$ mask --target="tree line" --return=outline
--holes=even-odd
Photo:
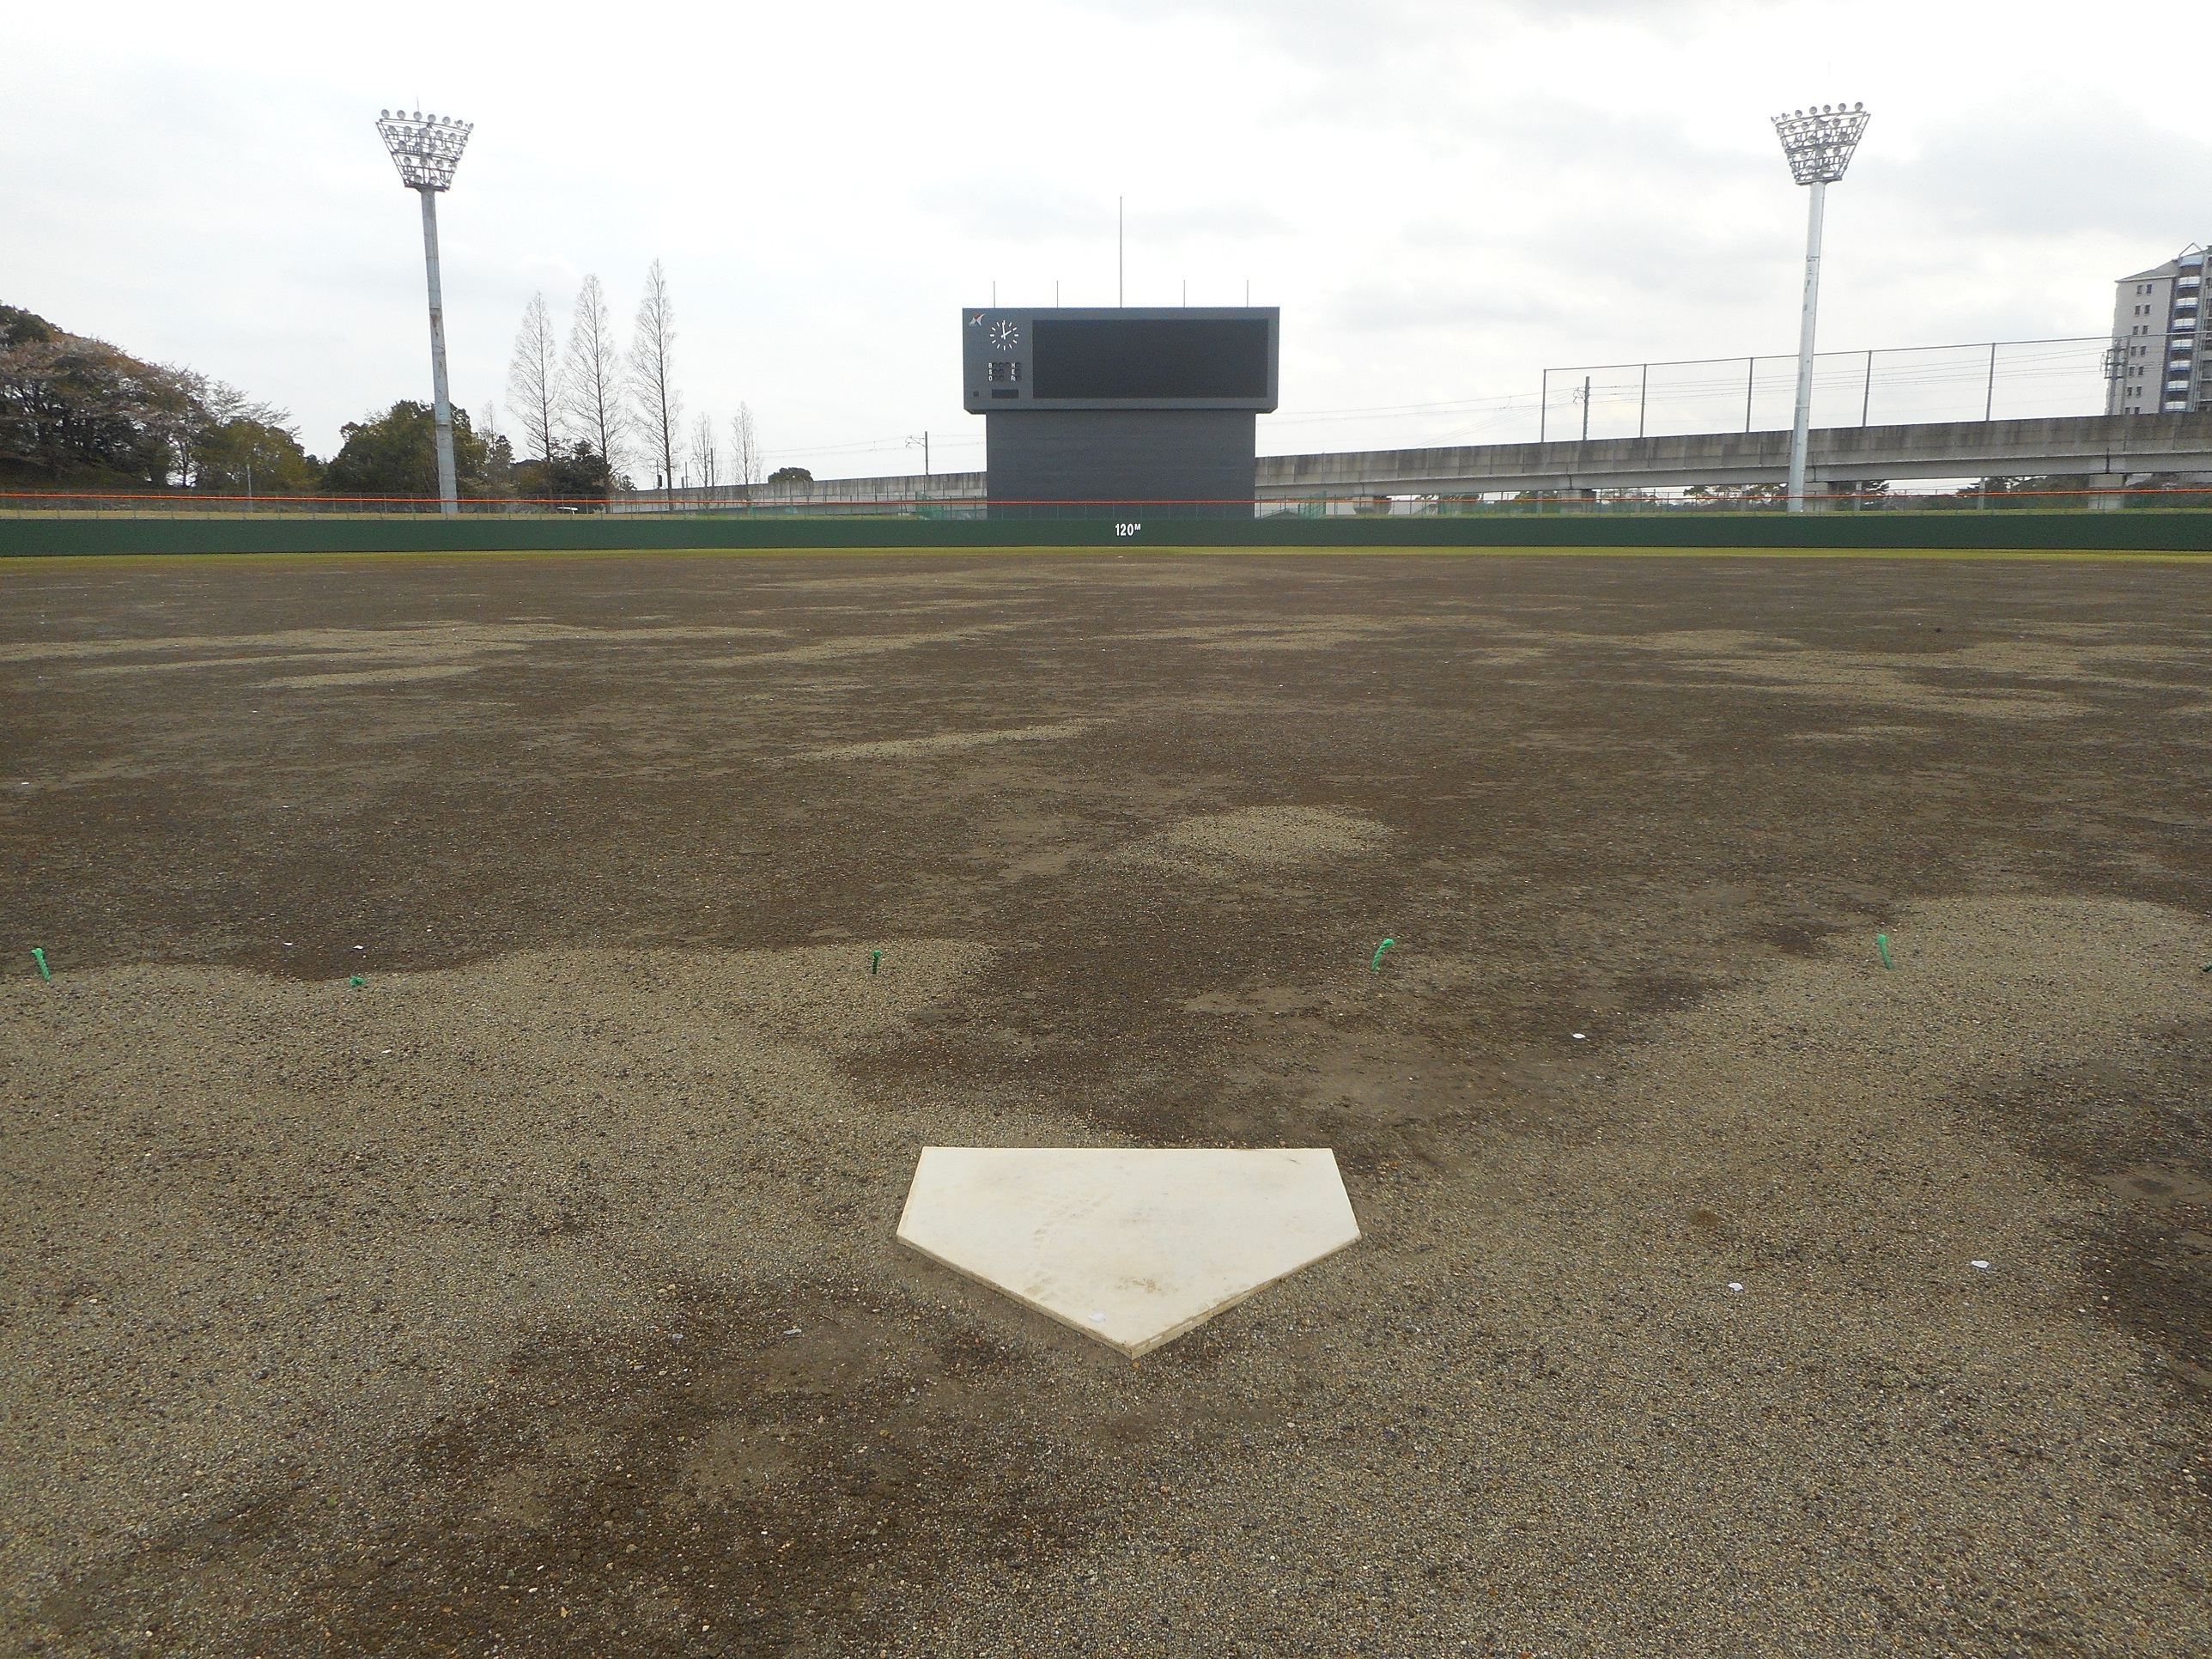
[[[312,495],[435,497],[438,492],[432,407],[407,399],[341,429],[341,447],[327,462],[305,451],[289,412],[189,368],[147,362],[98,338],[73,334],[27,309],[0,304],[0,491],[195,491],[225,495],[272,496]],[[475,431],[465,410],[454,411],[457,469],[464,495],[495,495],[514,494],[512,455],[504,438]]]
[[[251,485],[272,494],[315,488],[324,466],[302,450],[288,413],[191,369],[145,362],[99,339],[70,333],[27,309],[0,304],[0,489],[80,488],[160,489],[178,485],[228,492]]]
[[[427,402],[404,399],[341,428],[339,450],[326,461],[306,452],[289,412],[191,369],[147,362],[100,339],[71,333],[27,309],[0,304],[0,491],[198,491],[226,495],[436,496],[434,410]],[[565,344],[556,341],[542,294],[531,300],[510,366],[508,410],[520,429],[524,455],[486,419],[479,426],[463,408],[453,411],[457,480],[461,495],[595,501],[635,488],[628,467],[649,468],[655,483],[748,489],[765,475],[753,414],[743,403],[728,423],[726,447],[713,419],[702,412],[687,428],[674,374],[675,312],[665,274],[658,260],[649,270],[628,351],[618,347],[605,292],[596,276],[585,278]],[[805,470],[788,467],[764,476],[768,481],[805,480]]]

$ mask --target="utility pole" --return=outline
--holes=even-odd
[[[458,516],[458,489],[448,380],[435,205],[436,194],[448,190],[473,125],[449,117],[382,111],[377,126],[405,186],[416,190],[421,198],[432,351],[435,447],[441,515]]]
[[[1842,179],[1869,118],[1862,103],[1847,109],[1838,104],[1772,118],[1796,183],[1809,188],[1808,240],[1786,509],[1792,514],[1805,511],[1810,413],[1826,186]]]
[[[1126,306],[1126,264],[1125,198],[1117,197],[1117,307]]]

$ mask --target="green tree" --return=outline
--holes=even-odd
[[[767,482],[772,483],[813,483],[814,479],[811,471],[804,467],[794,465],[787,465],[779,468],[769,474]]]
[[[557,447],[550,459],[515,462],[511,471],[516,494],[525,498],[600,507],[623,482],[617,479],[605,459],[586,442],[580,441],[564,449]]]
[[[53,339],[58,331],[44,319],[25,309],[0,304],[0,346],[46,343]]]
[[[1759,483],[1749,484],[1692,484],[1685,490],[1685,496],[1693,501],[1769,501],[1782,500],[1786,495],[1786,485],[1776,483]]]
[[[0,477],[59,488],[166,488],[174,481],[216,489],[243,486],[248,468],[256,474],[256,487],[282,492],[312,488],[319,464],[301,452],[289,414],[191,369],[149,363],[100,340],[73,335],[23,308],[0,305]]]
[[[163,487],[180,465],[191,435],[204,418],[198,380],[187,373],[137,360],[104,342],[64,333],[31,314],[9,307],[1,320],[7,343],[0,344],[0,469],[42,482]]]
[[[402,399],[382,414],[341,427],[342,447],[323,473],[324,491],[332,495],[434,498],[439,495],[433,410],[426,404]],[[487,440],[476,434],[465,410],[453,410],[453,441],[457,478],[461,495],[480,497],[497,494],[512,465],[511,451],[503,436]]]
[[[191,447],[194,486],[202,490],[230,495],[273,495],[311,493],[320,484],[323,465],[302,449],[295,433],[286,425],[241,415],[209,426],[194,435]]]

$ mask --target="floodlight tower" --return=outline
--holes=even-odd
[[[1869,117],[1863,104],[1819,106],[1772,118],[1796,183],[1809,188],[1808,246],[1796,398],[1786,507],[1792,514],[1805,510],[1807,465],[1822,230],[1826,186],[1843,178]]]
[[[382,111],[377,126],[404,185],[421,196],[434,374],[435,445],[442,516],[458,515],[458,490],[447,374],[434,195],[448,189],[473,125],[450,117]]]

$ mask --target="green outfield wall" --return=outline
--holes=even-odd
[[[578,552],[641,550],[975,550],[1028,549],[1512,550],[2212,554],[2212,510],[2138,510],[2109,513],[2024,510],[1839,513],[1803,514],[1655,514],[1236,519],[1005,519],[619,517],[535,518],[117,518],[30,515],[0,519],[0,557],[252,554]]]

